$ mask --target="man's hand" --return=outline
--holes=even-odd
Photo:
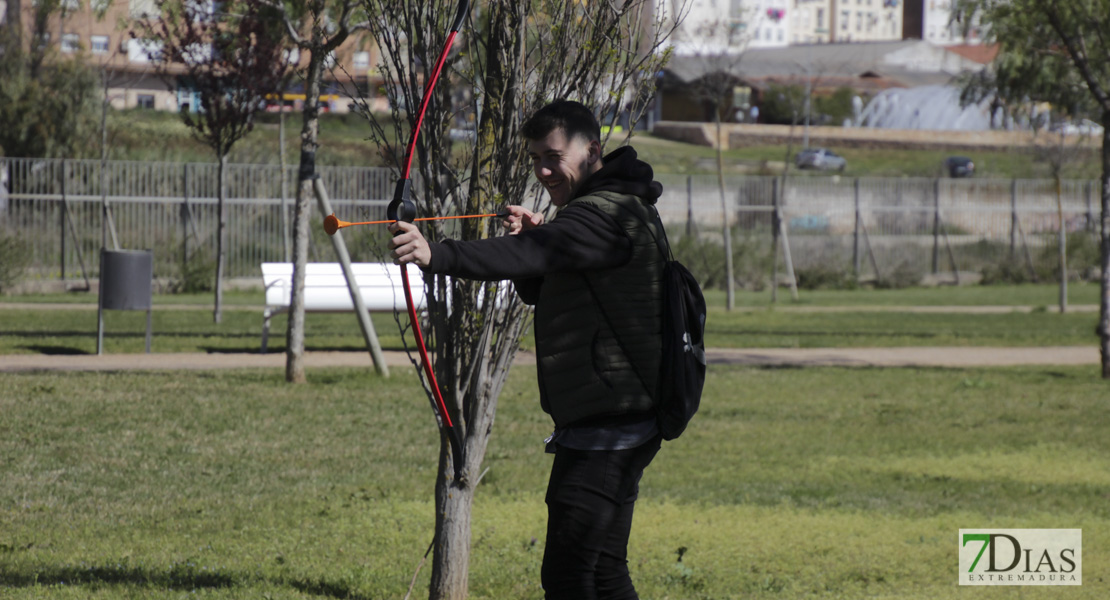
[[[528,210],[518,205],[510,205],[505,208],[509,215],[503,222],[503,226],[509,230],[509,235],[516,235],[522,231],[526,231],[543,224],[544,218],[543,213],[533,212]]]
[[[394,264],[402,265],[408,263],[412,263],[422,268],[429,266],[431,259],[431,251],[427,241],[419,231],[415,224],[404,222],[396,222],[389,225],[388,230],[395,235],[390,241],[389,245]]]

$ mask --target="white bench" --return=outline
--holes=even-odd
[[[369,312],[407,311],[399,265],[385,263],[352,263],[351,267],[364,304]],[[354,312],[354,305],[340,263],[307,263],[305,272],[304,303],[306,312]],[[287,313],[291,304],[293,268],[293,263],[262,263],[261,267],[265,292],[265,306],[261,345],[261,352],[266,353],[271,318],[276,314]],[[419,310],[425,308],[426,300],[422,270],[412,267],[408,272],[414,303]]]

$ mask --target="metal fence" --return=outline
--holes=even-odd
[[[120,248],[154,250],[156,276],[174,277],[185,261],[204,254],[214,255],[218,217],[217,205],[218,165],[110,161],[104,169],[98,160],[0,159],[0,229],[24,239],[32,247],[32,277],[70,279],[97,276],[97,252],[102,245],[113,246],[112,230],[101,226],[112,223]],[[291,224],[297,176],[296,165],[282,170],[276,165],[229,165],[227,173],[228,246],[227,271],[229,277],[258,276],[261,262],[286,260],[289,241],[282,224]],[[393,177],[387,168],[322,167],[318,169],[337,215],[348,220],[353,216],[384,217],[385,207],[392,195]],[[103,206],[108,205],[112,219],[105,222]],[[320,220],[314,199],[311,203],[315,220]],[[318,243],[309,248],[316,255]],[[331,260],[326,254],[318,259]]]
[[[769,241],[778,221],[788,236],[796,268],[832,263],[881,272],[907,267],[923,272],[977,270],[984,264],[1016,258],[1031,263],[1037,253],[1053,244],[1059,226],[1054,182],[1041,180],[909,179],[822,177],[727,177],[723,206],[716,176],[657,175],[665,190],[657,206],[673,231],[707,235],[720,230],[723,218],[743,236]],[[217,165],[133,162],[82,160],[0,159],[0,235],[16,235],[27,241],[33,252],[31,276],[43,279],[77,279],[97,276],[97,251],[102,245],[102,205],[110,206],[120,248],[154,249],[156,276],[173,278],[199,250],[215,254]],[[261,262],[286,260],[288,241],[283,224],[291,223],[297,171],[268,165],[229,165],[227,191],[229,240],[227,271],[229,277],[258,277]],[[393,188],[393,173],[387,168],[321,167],[319,171],[338,216],[348,221],[382,218]],[[1063,181],[1061,194],[1065,226],[1070,233],[1095,235],[1098,187],[1093,181]],[[324,243],[314,200],[314,243],[310,245],[311,260],[333,261],[330,246]],[[350,232],[348,243],[358,249],[360,233]]]
[[[684,232],[715,236],[725,218],[742,239],[757,240],[744,246],[769,250],[779,220],[787,237],[796,268],[844,268],[882,278],[897,270],[915,273],[977,271],[1007,263],[1034,274],[1055,250],[1060,224],[1055,181],[1047,180],[927,179],[922,178],[768,177],[733,177],[725,179],[724,208],[717,176],[660,176],[665,192],[658,205],[665,221],[684,226]],[[1064,226],[1070,238],[1090,249],[1096,244],[1099,189],[1095,181],[1064,180],[1059,194]]]

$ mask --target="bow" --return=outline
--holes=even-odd
[[[421,126],[434,89],[455,38],[469,10],[469,0],[460,0],[448,37],[424,89],[422,99],[408,146],[400,179],[396,185],[394,195],[387,208],[387,216],[390,221],[413,222],[416,218],[416,205],[410,198],[411,184],[410,174],[412,162]],[[463,465],[463,444],[458,431],[450,416],[429,358],[413,300],[406,264],[400,265],[404,293],[410,321],[425,375],[431,391],[431,399],[441,430],[445,432],[451,446],[456,479],[461,477]]]

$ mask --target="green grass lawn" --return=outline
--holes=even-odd
[[[914,313],[895,310],[899,306],[984,306],[1042,307],[1052,302],[1055,287],[1029,285],[893,290],[822,291],[803,293],[801,302],[782,300],[771,308],[768,294],[738,293],[738,311],[725,311],[723,292],[708,292],[707,346],[723,348],[951,346],[1039,346],[1096,344],[1097,312],[1058,313],[1037,309],[988,314],[964,313]],[[212,322],[209,294],[155,296],[153,352],[255,352],[260,348],[262,294],[258,292],[229,293],[221,325]],[[0,354],[88,354],[96,351],[96,298],[90,294],[2,297],[1,302],[72,304],[72,308],[0,308]],[[306,349],[311,350],[363,351],[365,345],[353,314],[306,314]],[[145,313],[136,311],[105,311],[105,351],[111,354],[144,351]],[[383,349],[403,349],[403,342],[393,315],[376,313],[371,316]],[[270,351],[283,352],[287,319],[281,314],[272,320]],[[1072,285],[1072,304],[1095,303],[1096,285]],[[828,307],[843,307],[833,313],[812,310]],[[532,348],[530,335],[522,341],[523,348]]]
[[[713,367],[701,412],[682,439],[667,444],[645,475],[630,550],[633,573],[642,597],[683,599],[874,598],[937,600],[965,598],[1105,598],[1109,592],[1106,555],[1110,550],[1110,444],[1105,382],[1090,368],[958,369],[765,369]],[[431,413],[411,371],[385,380],[359,369],[310,370],[308,385],[286,385],[277,371],[7,374],[0,405],[0,598],[402,598],[431,538],[437,435]],[[478,599],[538,599],[545,516],[542,496],[550,463],[541,446],[550,425],[539,409],[530,369],[515,369],[505,389],[474,510],[470,597]],[[1082,528],[1085,584],[1080,588],[957,588],[958,528]],[[413,597],[422,597],[429,577],[423,569]]]
[[[773,307],[786,309],[811,306],[826,307],[875,306],[891,307],[902,306],[999,306],[1054,307],[1058,305],[1059,287],[1051,284],[1023,284],[1019,285],[985,285],[918,287],[894,289],[818,290],[800,290],[798,301],[792,300],[788,289],[778,289],[778,301],[772,305],[770,289],[758,292],[736,291],[736,305],[743,307]],[[1068,300],[1070,305],[1098,305],[1099,287],[1097,283],[1071,282],[1068,287]],[[707,304],[714,307],[725,307],[727,294],[722,290],[705,290]]]
[[[192,137],[177,115],[162,111],[128,110],[109,112],[110,158],[127,160],[183,162],[214,162],[211,151]],[[847,159],[848,167],[844,175],[850,177],[943,177],[942,162],[948,155],[966,153],[940,150],[902,150],[855,148],[833,148]],[[364,118],[356,114],[322,114],[320,120],[320,146],[317,157],[320,165],[337,166],[383,166],[384,162],[377,146],[370,143],[371,128]],[[643,159],[653,165],[658,173],[716,174],[716,151],[711,148],[663,139],[638,131],[631,141]],[[1007,151],[978,151],[972,154],[976,164],[976,176],[986,178],[1047,178],[1052,176],[1046,161],[1038,160],[1032,151],[1018,149]],[[233,147],[229,160],[234,163],[279,163],[279,121],[276,114],[260,115],[254,131]],[[770,173],[779,174],[788,148],[784,145],[763,145],[728,150],[724,154],[725,170],[730,173],[757,173],[770,162]],[[286,158],[289,164],[296,164],[299,157],[300,114],[287,114],[285,122]],[[1093,150],[1069,166],[1065,178],[1096,178],[1099,171],[1098,152]],[[801,131],[799,127],[793,153],[800,149]],[[615,138],[609,144],[613,147],[623,141]],[[800,176],[808,175],[793,169],[791,173]],[[97,156],[99,151],[93,146],[89,152]]]

